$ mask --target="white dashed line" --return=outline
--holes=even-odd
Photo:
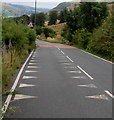
[[[63,50],[62,52],[61,50],[62,54],[64,54]]]
[[[57,49],[60,50],[60,48]]]
[[[110,97],[114,99],[114,97],[109,91],[105,90],[105,91]]]
[[[94,79],[86,72],[79,66],[77,66],[80,70],[86,74],[92,81]]]
[[[71,60],[72,59],[68,57],[70,56],[65,56],[72,62],[73,62],[75,61]]]

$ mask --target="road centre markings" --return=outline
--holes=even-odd
[[[114,99],[114,97],[108,90],[104,90],[105,92],[106,93],[112,98]]]
[[[72,59],[68,56],[66,56],[71,62],[75,62],[72,60],[70,60]]]
[[[62,54],[65,54],[63,53],[65,52],[61,51]]]
[[[76,66],[84,73],[92,80],[94,79],[86,72],[79,66]]]

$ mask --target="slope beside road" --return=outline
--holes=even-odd
[[[89,54],[79,49],[69,46],[60,44],[50,43],[38,40],[37,39],[36,43],[38,47],[28,61],[24,68],[16,88],[20,92],[13,96],[10,102],[9,107],[16,107],[15,112],[9,111],[7,112],[8,116],[5,118],[63,118],[112,118],[112,101],[114,97],[112,94],[112,63],[103,60]]]

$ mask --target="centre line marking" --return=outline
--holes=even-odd
[[[62,50],[61,52],[64,54],[64,52]]]
[[[114,97],[109,91],[105,90],[104,90],[110,97],[114,99]]]
[[[75,61],[71,60],[72,59],[68,57],[70,56],[65,56],[72,62],[73,62]]]
[[[86,72],[79,66],[77,66],[80,70],[86,74],[92,81],[94,79]]]

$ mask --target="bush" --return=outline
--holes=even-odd
[[[37,26],[35,27],[36,33],[37,35],[41,35],[43,31],[41,26]]]
[[[92,38],[88,46],[88,49],[93,52],[101,55],[106,56],[110,59],[113,60],[112,58],[114,55],[114,49],[113,51],[114,47],[114,34],[113,23],[112,18],[113,20],[113,16],[112,16],[108,18],[105,22],[100,28],[95,30],[93,33]]]
[[[75,32],[76,33],[72,35],[73,41],[73,43],[78,45],[83,48],[86,49],[91,38],[91,33],[87,32],[87,30],[85,29],[80,29],[82,30],[78,30]]]
[[[43,28],[43,32],[46,38],[48,37],[52,37],[52,39],[55,35],[56,37],[56,32],[53,30],[49,28]]]
[[[2,66],[3,69],[2,70],[3,75],[2,73],[3,92],[4,90],[9,83],[17,68],[20,68],[25,58],[32,49],[35,48],[35,41],[36,37],[35,32],[34,30],[25,25],[20,24],[16,24],[15,22],[10,21],[10,22],[5,20],[4,22],[3,20],[2,31],[2,42],[5,47],[7,50],[6,52],[3,48]]]
[[[14,22],[3,21],[3,27],[2,25],[3,30],[2,32],[3,36],[3,40],[2,38],[4,44],[6,45],[7,50],[11,48],[11,47],[15,48],[18,52],[24,49],[30,49],[31,45],[31,44],[35,44],[35,38],[36,38],[34,30],[33,30],[27,26],[26,25],[18,24],[17,24]]]

